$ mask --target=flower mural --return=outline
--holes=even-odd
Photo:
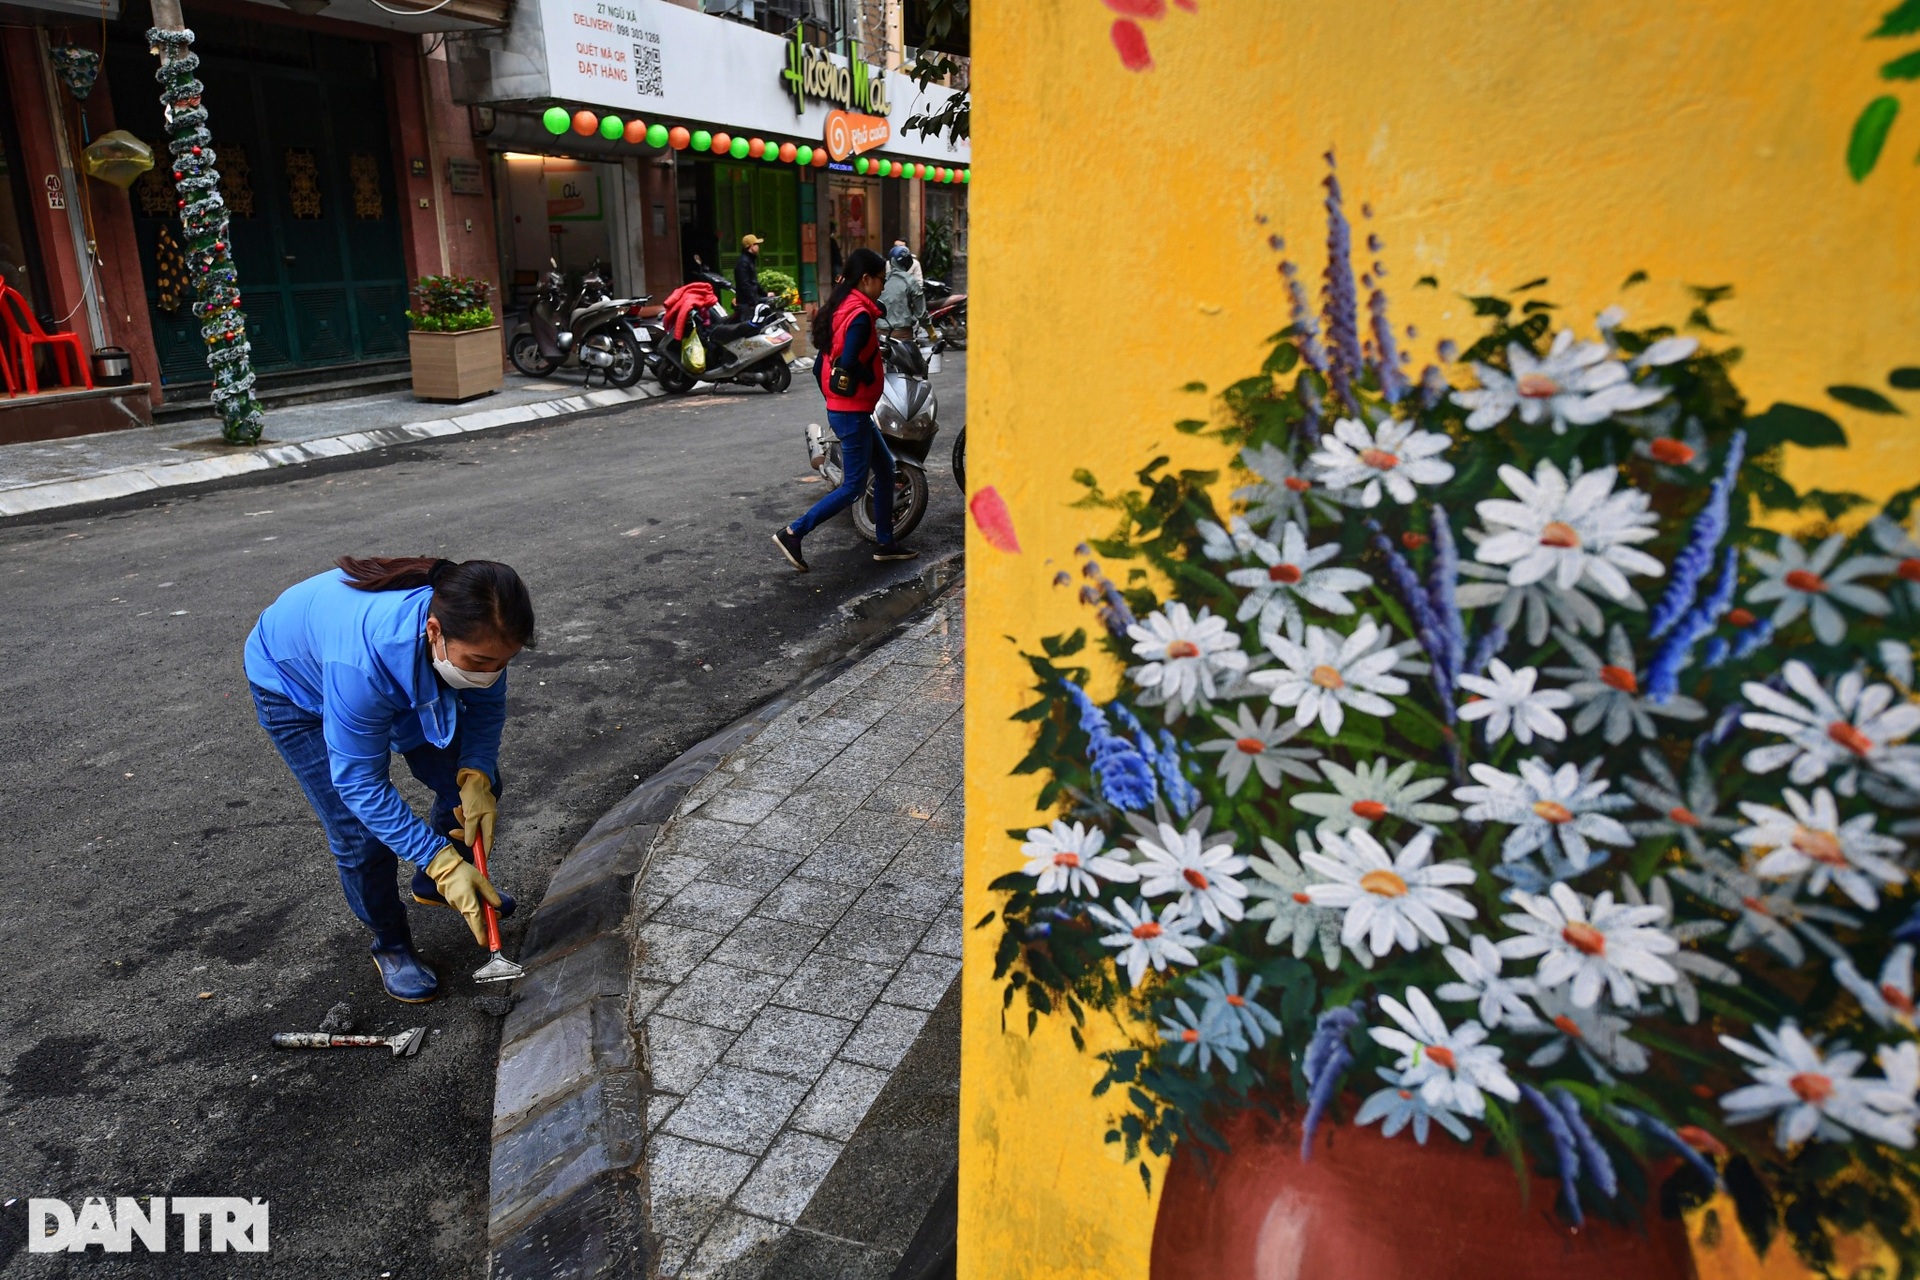
[[[1378,266],[1356,281],[1342,195],[1328,177],[1329,258],[1317,316],[1291,263],[1282,269],[1293,313],[1260,374],[1228,389],[1209,433],[1236,452],[1232,476],[1145,467],[1137,490],[1111,495],[1085,472],[1086,506],[1115,520],[1082,548],[1089,627],[1038,642],[1025,773],[1058,821],[1026,833],[1021,867],[995,880],[996,973],[1009,1011],[1024,1001],[1028,1026],[1108,1008],[1138,1030],[1132,1047],[1107,1052],[1097,1093],[1122,1109],[1108,1137],[1133,1160],[1219,1139],[1223,1117],[1251,1108],[1290,1108],[1303,1119],[1303,1155],[1331,1125],[1366,1126],[1354,1141],[1427,1143],[1436,1128],[1556,1180],[1561,1219],[1634,1218],[1661,1190],[1692,1203],[1726,1188],[1756,1244],[1783,1230],[1811,1263],[1830,1261],[1836,1236],[1871,1225],[1903,1259],[1920,1259],[1908,1205],[1920,1196],[1920,1045],[1913,1032],[1914,849],[1920,814],[1920,724],[1912,652],[1920,608],[1910,489],[1855,532],[1830,523],[1859,499],[1796,490],[1780,472],[1782,447],[1844,440],[1837,423],[1794,405],[1751,413],[1730,376],[1735,353],[1608,311],[1585,337],[1538,299],[1473,298],[1485,332],[1415,373],[1394,332]],[[1108,580],[1093,555],[1129,563],[1126,587]]]

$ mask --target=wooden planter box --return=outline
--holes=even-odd
[[[503,384],[503,362],[500,325],[457,332],[409,331],[413,391],[418,399],[433,401],[462,401],[499,390]]]

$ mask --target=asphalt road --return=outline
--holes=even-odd
[[[787,395],[731,391],[424,446],[107,515],[0,527],[0,594],[10,642],[0,669],[0,921],[0,1276],[221,1276],[269,1271],[304,1277],[481,1277],[497,1029],[465,976],[484,958],[453,912],[414,907],[414,934],[445,995],[426,1007],[399,1006],[380,993],[364,930],[346,910],[318,823],[255,720],[241,664],[242,641],[258,612],[282,589],[346,553],[498,558],[514,565],[533,587],[540,643],[512,666],[496,880],[535,903],[556,860],[635,781],[794,680],[839,603],[917,568],[873,565],[843,516],[809,539],[810,576],[792,573],[767,536],[824,491],[809,483],[801,428],[825,417],[817,392],[802,378]],[[32,1255],[24,1247],[27,1196],[264,1196],[272,1204],[269,1254]],[[952,359],[936,381],[942,408],[929,515],[913,542],[929,555],[958,546],[963,512],[944,448],[964,419],[964,359]],[[366,1030],[432,1029],[419,1057],[395,1062],[382,1051],[274,1052],[272,1031],[314,1028],[336,1001],[350,1003]],[[394,774],[425,812],[401,761]]]

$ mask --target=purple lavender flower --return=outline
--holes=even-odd
[[[1386,558],[1389,578],[1408,609],[1417,637],[1430,660],[1435,691],[1448,723],[1453,723],[1456,714],[1453,702],[1454,685],[1445,628],[1417,574],[1377,521],[1369,519],[1366,523],[1373,536],[1374,544]]]
[[[1094,776],[1106,801],[1121,809],[1136,812],[1150,808],[1158,794],[1152,768],[1136,747],[1125,738],[1112,733],[1105,714],[1079,686],[1063,678],[1061,682],[1079,711],[1079,727],[1089,736],[1089,758]]]
[[[1508,639],[1508,634],[1505,629],[1496,625],[1491,625],[1481,635],[1463,669],[1468,673],[1478,675],[1484,672],[1491,659],[1503,650]]]
[[[1616,1172],[1610,1158],[1584,1119],[1576,1099],[1564,1089],[1555,1089],[1550,1096],[1559,1107],[1576,1141],[1583,1166],[1603,1195],[1611,1199],[1618,1195],[1618,1185]]]
[[[1733,641],[1732,656],[1735,660],[1743,659],[1772,640],[1774,628],[1770,618],[1762,618],[1739,633]]]
[[[1521,1082],[1519,1088],[1523,1096],[1541,1115],[1554,1146],[1563,1195],[1575,1226],[1584,1225],[1584,1218],[1577,1185],[1580,1164],[1577,1142],[1562,1112],[1533,1086]]]
[[[1430,509],[1430,527],[1435,553],[1434,562],[1429,577],[1429,596],[1446,641],[1446,664],[1450,677],[1456,681],[1465,659],[1466,644],[1463,619],[1456,599],[1459,571],[1458,547],[1451,531],[1450,520],[1443,505],[1435,504]]]
[[[1290,319],[1295,332],[1295,341],[1305,362],[1323,377],[1328,375],[1329,369],[1327,356],[1319,341],[1319,323],[1310,310],[1305,291],[1298,278],[1297,269],[1291,261],[1281,263],[1280,270],[1287,283],[1291,309]]]
[[[1400,367],[1401,359],[1387,312],[1387,300],[1383,291],[1376,287],[1371,292],[1368,302],[1374,345],[1378,359],[1375,370],[1383,395],[1390,404],[1398,404],[1410,390],[1405,374]]]
[[[1679,622],[1693,604],[1700,582],[1711,569],[1715,552],[1729,528],[1729,504],[1744,454],[1745,436],[1744,431],[1736,431],[1730,440],[1721,475],[1714,480],[1708,499],[1696,516],[1688,543],[1676,557],[1672,566],[1667,589],[1649,614],[1650,638],[1658,639]]]
[[[1309,1108],[1303,1124],[1301,1155],[1303,1163],[1310,1159],[1313,1136],[1337,1093],[1340,1081],[1354,1060],[1346,1042],[1346,1035],[1359,1024],[1361,1007],[1357,1001],[1351,1005],[1332,1008],[1321,1013],[1316,1021],[1315,1029],[1303,1056],[1302,1069],[1309,1086]]]
[[[1337,401],[1349,412],[1358,413],[1358,404],[1352,385],[1363,366],[1358,327],[1358,301],[1351,265],[1351,230],[1344,213],[1333,152],[1326,153],[1329,172],[1323,183],[1328,193],[1324,202],[1328,217],[1327,264],[1323,277],[1323,312],[1332,355],[1330,378]]]
[[[1724,551],[1722,570],[1714,591],[1705,599],[1688,611],[1678,626],[1655,653],[1649,664],[1646,682],[1646,701],[1655,705],[1665,704],[1677,692],[1679,674],[1690,662],[1694,645],[1712,632],[1731,605],[1738,579],[1738,549],[1729,545]]]
[[[1613,1111],[1616,1116],[1663,1141],[1717,1187],[1721,1182],[1718,1170],[1700,1153],[1668,1126],[1650,1114],[1632,1109],[1616,1106]]]

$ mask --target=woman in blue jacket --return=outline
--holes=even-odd
[[[371,950],[387,994],[400,1001],[425,1002],[437,994],[437,977],[416,955],[395,875],[399,857],[415,865],[411,889],[417,902],[458,908],[484,946],[483,899],[508,913],[512,906],[467,859],[476,834],[491,848],[500,785],[498,751],[505,714],[505,666],[535,635],[530,595],[514,570],[502,563],[418,558],[341,558],[337,568],[292,586],[264,611],[245,644],[245,665],[260,722],[287,763],[323,824],[348,905],[374,935]],[[397,751],[436,798],[429,821],[421,822],[389,780],[389,753]]]

